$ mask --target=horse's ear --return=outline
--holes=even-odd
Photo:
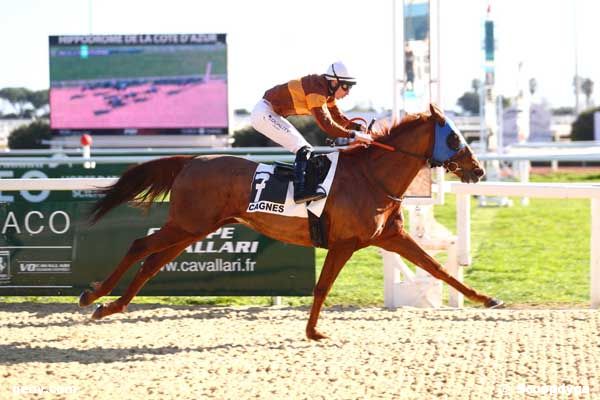
[[[443,112],[436,104],[432,103],[430,103],[430,111],[432,116],[437,122],[441,124],[445,124],[445,117]]]

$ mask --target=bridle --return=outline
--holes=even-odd
[[[453,131],[453,127],[451,123],[446,122],[443,126],[438,123],[434,121],[436,125],[436,131],[433,148],[430,156],[420,154],[408,151],[375,141],[370,144],[391,152],[396,152],[415,158],[422,160],[429,164],[430,168],[437,167],[444,167],[446,172],[457,172],[463,170],[456,161],[458,159],[465,153],[467,147]],[[447,125],[450,128],[451,132],[447,137],[445,142],[448,148],[454,153],[442,161],[435,158],[436,146],[436,141],[440,127],[445,130]],[[375,118],[367,125],[367,121],[361,117],[357,117],[350,119],[350,122],[361,121],[367,126],[367,133],[371,134]],[[451,135],[455,135],[456,137],[455,141],[460,144],[456,146],[450,147],[449,140]],[[448,152],[443,153],[448,154]]]

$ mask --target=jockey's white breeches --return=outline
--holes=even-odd
[[[266,136],[273,141],[279,144],[294,154],[301,148],[305,146],[312,147],[295,127],[286,119],[274,112],[270,103],[266,99],[261,99],[254,108],[251,114],[251,123],[254,129]]]

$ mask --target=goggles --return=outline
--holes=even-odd
[[[354,84],[355,83],[350,83],[344,82],[340,84],[340,86],[343,90],[347,92],[351,89]]]

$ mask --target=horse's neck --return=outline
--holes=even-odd
[[[393,152],[379,150],[372,153],[370,161],[371,171],[377,182],[379,182],[389,194],[400,197],[404,194],[413,180],[425,163],[424,159],[401,153],[397,151]],[[398,150],[420,155],[426,156],[432,143],[432,137],[426,136],[421,137],[405,132],[404,134],[400,134],[397,139],[387,141]],[[426,127],[417,127],[421,135],[427,135],[427,130],[422,130]]]

